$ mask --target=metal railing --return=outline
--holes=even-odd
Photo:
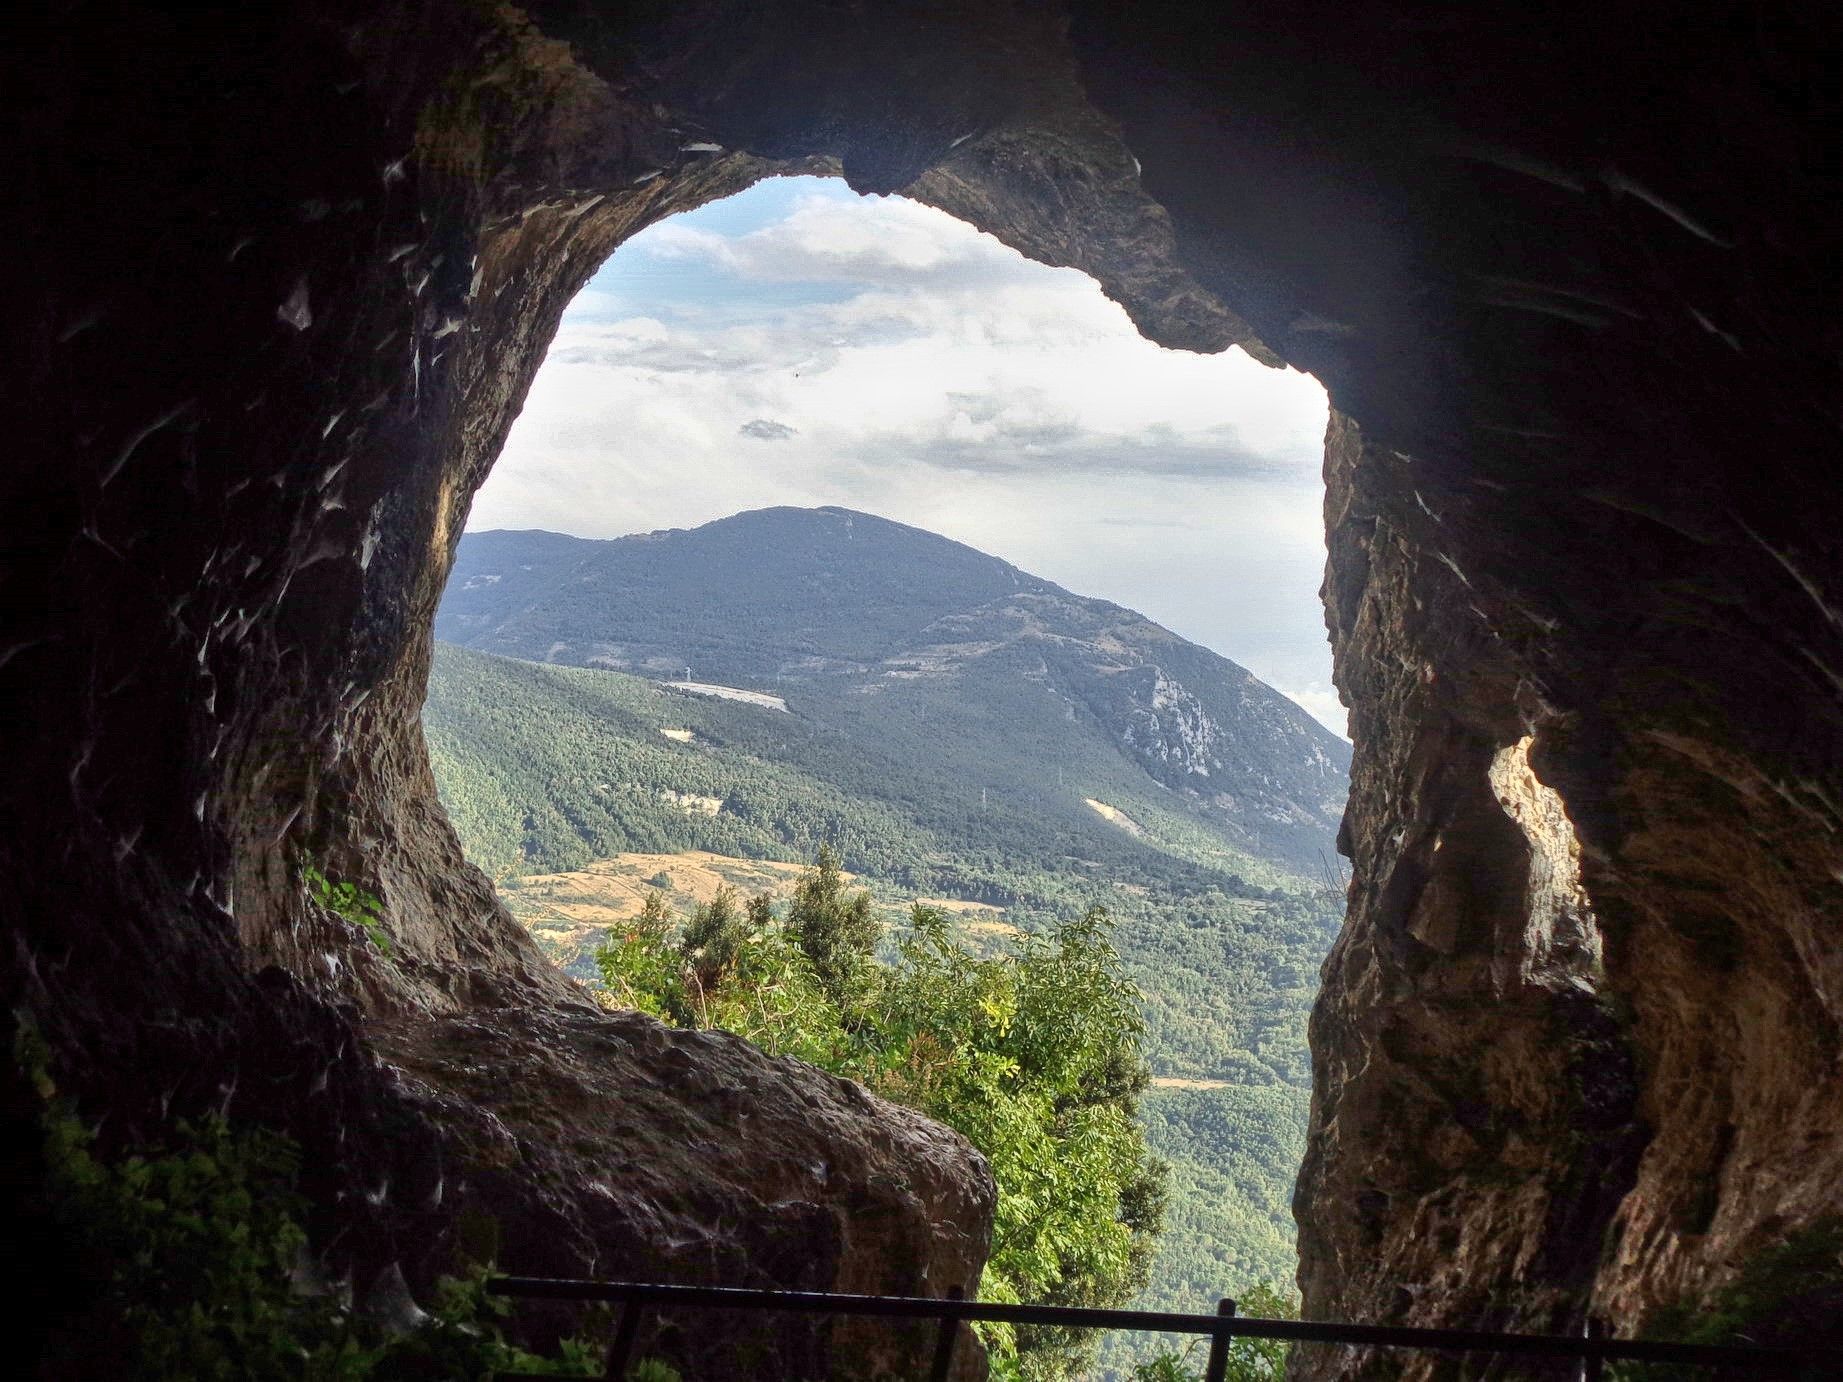
[[[1215,1315],[968,1301],[956,1287],[941,1299],[504,1276],[487,1283],[489,1292],[524,1299],[622,1304],[623,1310],[608,1356],[606,1378],[627,1378],[643,1308],[719,1308],[937,1321],[939,1326],[929,1374],[930,1382],[945,1382],[951,1371],[960,1323],[985,1322],[1197,1335],[1211,1339],[1205,1382],[1223,1382],[1234,1338],[1579,1359],[1584,1382],[1599,1382],[1609,1361],[1690,1365],[1738,1378],[1821,1378],[1815,1356],[1799,1351],[1755,1346],[1705,1345],[1607,1338],[1592,1328],[1584,1337],[1465,1330],[1377,1326],[1239,1317],[1234,1300],[1222,1299]],[[503,1382],[522,1375],[499,1374]]]

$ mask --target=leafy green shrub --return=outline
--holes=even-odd
[[[606,987],[617,1003],[668,1021],[677,1021],[686,1010],[679,953],[673,942],[674,918],[658,894],[650,894],[645,900],[642,913],[622,932],[610,935],[608,942],[596,951],[596,960]]]
[[[382,924],[382,902],[377,896],[348,881],[334,882],[312,865],[303,865],[299,873],[310,896],[316,904],[363,930],[377,949],[384,955],[390,955],[392,943]]]
[[[510,1305],[484,1292],[485,1270],[439,1283],[435,1307],[415,1330],[397,1335],[352,1310],[341,1292],[313,1287],[314,1272],[296,1181],[300,1153],[293,1141],[263,1128],[238,1128],[219,1116],[175,1123],[164,1143],[111,1159],[95,1153],[92,1134],[70,1113],[51,1104],[52,1088],[30,1049],[22,1043],[21,1061],[48,1103],[41,1117],[46,1174],[43,1199],[94,1292],[53,1329],[42,1375],[268,1382],[351,1382],[371,1378],[477,1379],[505,1369],[583,1376],[595,1375],[599,1361],[584,1343],[567,1340],[554,1358],[539,1357],[507,1343],[494,1322]]]

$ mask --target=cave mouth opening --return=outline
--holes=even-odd
[[[893,1280],[915,1290],[978,1260],[989,1197],[911,1124],[890,1141],[834,1099],[829,1141],[789,1098],[760,1120],[802,1152],[770,1165],[711,1118],[697,1165],[647,1131],[696,1112],[647,1100],[689,1070],[759,1071],[721,1042],[616,1049],[499,906],[438,808],[419,725],[434,613],[465,516],[567,302],[614,246],[650,221],[795,167],[913,194],[1045,259],[1087,270],[1162,344],[1246,348],[1308,368],[1332,390],[1330,619],[1362,749],[1349,832],[1353,909],[1321,998],[1314,1133],[1299,1198],[1307,1305],[1336,1318],[1578,1330],[1589,1307],[1625,1321],[1698,1300],[1832,1205],[1838,1174],[1838,779],[1834,319],[1834,24],[1822,6],[1737,32],[1583,6],[1557,28],[1489,15],[1353,23],[1350,7],[1152,5],[795,7],[774,23],[739,5],[464,7],[438,17],[389,3],[360,18],[311,1],[237,16],[121,27],[116,9],[72,11],[5,98],[50,151],[23,169],[19,405],[8,574],[16,619],[0,652],[9,722],[28,726],[9,776],[10,988],[31,1001],[68,1088],[127,1129],[226,1106],[299,1135],[317,1205],[360,1207],[344,1242],[361,1265],[431,1281],[469,1209],[496,1214],[522,1266],[578,1275],[612,1259],[775,1283],[879,1280],[889,1241],[852,1237],[862,1203],[795,1173],[843,1157],[915,1238]],[[1498,754],[1531,736],[1528,768],[1566,804],[1583,889],[1605,924],[1603,1000],[1529,980],[1531,869],[1460,870],[1467,840],[1520,864],[1547,838],[1542,793],[1513,821],[1486,787]],[[645,1156],[659,1196],[715,1206],[684,1234],[600,1193],[609,1158]],[[302,864],[374,890],[388,906],[388,955],[309,895]],[[572,1104],[575,1145],[507,1089],[606,1076]],[[758,1239],[681,1253],[712,1222],[747,1223]],[[780,1209],[815,1203],[833,1238]]]
[[[800,865],[829,843],[873,893],[890,938],[915,900],[946,908],[979,953],[998,954],[1009,927],[1044,933],[1091,901],[1115,913],[1130,977],[1147,996],[1150,1088],[1141,1115],[1155,1151],[1175,1166],[1169,1232],[1139,1304],[1196,1311],[1260,1285],[1286,1297],[1294,1271],[1289,1196],[1302,1152],[1310,1072],[1304,1022],[1342,906],[1336,845],[1348,749],[1301,709],[1338,715],[1322,618],[1324,389],[1230,349],[1211,356],[1154,346],[1085,273],[1038,264],[943,211],[900,197],[859,197],[836,179],[781,177],[653,225],[620,246],[566,310],[519,419],[475,498],[441,609],[425,724],[438,786],[470,860],[497,878],[501,899],[566,971],[599,987],[598,949],[633,930],[648,898],[684,920],[725,884],[787,900]],[[594,731],[565,724],[564,707],[606,719]],[[962,715],[939,699],[950,682],[978,713]],[[1138,678],[1146,684],[1112,705],[1104,686]],[[1196,1001],[1209,988],[1237,998],[1211,1013]],[[1290,702],[1210,648],[1293,692]],[[661,1008],[661,994],[626,991],[625,1004]],[[1111,1363],[1154,1342],[1121,1338]],[[1257,802],[1259,773],[1287,780]],[[746,1031],[775,1051],[779,1033]]]

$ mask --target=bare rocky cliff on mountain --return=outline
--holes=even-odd
[[[115,1136],[214,1107],[288,1129],[307,1146],[317,1231],[366,1282],[398,1260],[426,1279],[472,1189],[542,1267],[652,1265],[684,1276],[823,1286],[868,1281],[895,1243],[883,1287],[932,1290],[978,1266],[985,1181],[971,1152],[916,1121],[719,1041],[682,1043],[592,1011],[539,961],[458,850],[432,790],[417,722],[434,614],[466,514],[571,295],[638,228],[783,170],[842,174],[859,191],[904,191],[1098,281],[1162,345],[1249,351],[1317,373],[1331,392],[1329,615],[1354,728],[1351,914],[1319,1007],[1312,1143],[1298,1194],[1306,1313],[1398,1323],[1641,1330],[1835,1219],[1843,1148],[1843,595],[1838,455],[1839,29],[1834,5],[1561,4],[1539,12],[1409,4],[913,3],[420,5],[292,0],[216,11],[134,3],[40,14],[9,45],[4,96],[17,166],[9,181],[0,722],[16,728],[0,799],[5,1004],[43,1030],[60,1087]],[[300,886],[303,860],[380,893],[399,944],[388,964]],[[1310,1377],[1482,1375],[1483,1365],[1337,1355],[1294,1365]],[[32,1212],[31,1091],[9,1077],[9,1211]],[[30,1313],[43,1318],[73,1281],[47,1241]],[[852,1171],[816,1187],[797,1164],[809,1149]],[[673,1137],[701,1153],[659,1174],[647,1159]]]

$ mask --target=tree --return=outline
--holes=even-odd
[[[891,965],[875,960],[876,916],[867,893],[848,893],[839,859],[827,848],[800,881],[786,917],[778,921],[766,895],[739,906],[728,888],[695,911],[676,946],[677,970],[645,970],[633,958],[640,945],[648,958],[667,951],[663,903],[597,956],[605,976],[626,984],[630,1002],[685,1026],[718,1027],[854,1079],[959,1131],[988,1158],[999,1192],[992,1250],[978,1291],[982,1299],[1105,1306],[1125,1304],[1143,1285],[1164,1208],[1164,1166],[1147,1148],[1136,1099],[1147,1083],[1138,992],[1125,978],[1107,912],[1096,907],[982,959],[956,939],[946,913],[917,904]],[[1082,1372],[1095,1351],[1093,1332],[994,1326],[984,1331],[999,1382],[1049,1382]],[[658,992],[638,993],[640,975],[662,974]],[[672,983],[683,983],[684,1002],[674,1001]]]
[[[954,939],[945,913],[917,905],[879,999],[875,1025],[884,1071],[871,1082],[886,1096],[914,1106],[963,1133],[987,1156],[1000,1191],[993,1247],[981,1288],[981,1299],[1095,1306],[1121,1306],[1142,1288],[1163,1217],[1163,1165],[1147,1150],[1135,1099],[1149,1079],[1141,1055],[1137,990],[1124,978],[1105,911],[1097,907],[1038,936],[1021,936],[996,958],[978,959]],[[988,1334],[996,1377],[1046,1381],[1084,1372],[1098,1341],[1091,1331],[997,1327]]]
[[[839,1009],[849,1011],[852,1005],[846,1000],[863,989],[880,929],[868,890],[847,894],[841,863],[831,845],[820,845],[813,868],[800,879],[786,919],[787,932],[806,957],[820,986]]]
[[[682,957],[671,941],[675,921],[662,896],[656,892],[647,895],[641,913],[619,937],[614,936],[594,953],[604,985],[617,1002],[671,1022],[688,1018]]]
[[[741,957],[747,934],[747,922],[737,906],[735,889],[723,886],[708,903],[698,905],[684,931],[680,948],[688,963],[700,994],[707,996],[719,987],[724,976],[732,971]]]

